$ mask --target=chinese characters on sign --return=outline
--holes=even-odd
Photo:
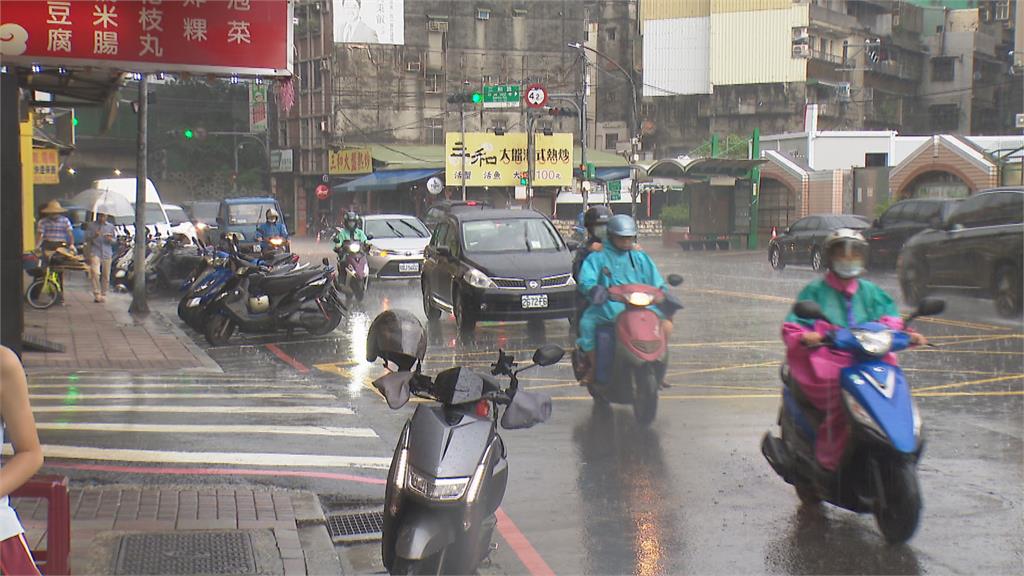
[[[334,151],[329,152],[329,168],[328,173],[331,175],[343,175],[366,174],[372,172],[372,156],[369,148],[354,148]]]
[[[2,17],[3,39],[0,49],[5,61],[17,64],[51,64],[63,66],[107,66],[133,71],[190,71],[211,73],[289,75],[291,46],[291,6],[286,0],[4,0]]]
[[[33,162],[34,166],[33,181],[34,184],[59,184],[59,158],[58,151],[54,149],[33,149]]]
[[[446,138],[446,181],[450,184],[462,183],[462,158],[465,157],[466,181],[467,186],[518,186],[521,178],[528,176],[528,158],[527,135],[523,133],[510,133],[500,136],[490,133],[466,133],[466,141],[462,142],[461,133],[447,133]],[[550,136],[536,135],[534,186],[570,186],[572,179],[573,146],[571,134],[562,133]]]

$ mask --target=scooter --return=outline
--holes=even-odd
[[[482,375],[460,366],[441,371],[433,380],[417,371],[394,371],[373,382],[393,410],[400,408],[414,395],[438,404],[419,403],[403,430],[395,450],[386,485],[382,543],[383,563],[391,574],[472,574],[492,550],[491,540],[496,524],[495,513],[503,498],[508,479],[506,446],[497,432],[500,405],[507,406],[499,421],[504,429],[527,428],[547,420],[551,412],[551,397],[518,388],[518,374],[532,367],[557,364],[565,352],[556,345],[546,345],[535,351],[532,364],[517,371],[513,356],[500,351],[490,375]],[[493,376],[507,376],[511,380],[505,389]]]
[[[635,420],[642,426],[650,425],[656,417],[660,384],[664,380],[668,362],[668,337],[662,330],[660,317],[646,307],[655,304],[670,321],[676,312],[684,306],[672,295],[652,286],[637,284],[608,287],[608,299],[626,304],[626,310],[619,314],[614,323],[597,327],[596,335],[596,353],[597,365],[594,370],[595,381],[587,387],[591,396],[599,403],[633,404]],[[584,375],[579,357],[574,354],[573,363],[577,379],[581,381]],[[667,279],[670,286],[678,286],[684,281],[680,275],[672,274]]]
[[[366,244],[357,240],[345,240],[341,245],[335,248],[339,270],[344,270],[344,278],[338,276],[339,288],[359,302],[363,301],[369,282],[369,271]]]
[[[186,236],[178,234],[167,238],[154,252],[153,260],[147,262],[147,291],[157,291],[163,289],[170,289],[181,285],[182,281],[190,277],[199,264],[203,261],[203,254],[197,251]]]
[[[814,448],[817,428],[825,414],[815,408],[802,393],[799,384],[793,380],[786,365],[782,369],[783,392],[778,419],[782,437],[766,433],[761,442],[762,453],[778,475],[793,486],[802,502],[815,504],[822,500],[853,512],[874,514],[878,527],[889,543],[903,543],[913,535],[919,522],[921,498],[916,469],[924,444],[921,419],[902,368],[883,360],[887,354],[910,347],[910,334],[873,322],[832,330],[821,345],[852,354],[853,364],[840,371],[840,388],[850,427],[850,434],[838,471],[828,474],[816,461]],[[794,313],[801,318],[828,321],[819,305],[812,301],[800,301],[794,307]],[[944,300],[924,299],[905,324],[918,317],[940,314],[945,308]]]

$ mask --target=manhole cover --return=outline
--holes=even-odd
[[[365,540],[371,538],[379,538],[383,528],[383,514],[379,511],[372,512],[361,512],[327,516],[327,526],[332,539],[336,541],[357,540]]]
[[[175,534],[144,534],[124,536],[120,540],[114,575],[199,575],[228,574],[239,575],[256,574],[257,570],[253,547],[249,534],[241,531],[225,532],[206,532]]]

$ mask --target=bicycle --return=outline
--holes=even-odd
[[[63,287],[58,272],[55,268],[47,266],[43,269],[44,271],[43,275],[37,278],[29,285],[25,295],[26,299],[30,306],[36,309],[46,309],[52,306],[60,300],[63,295]]]

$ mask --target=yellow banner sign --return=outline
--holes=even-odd
[[[461,133],[446,133],[445,181],[450,186],[461,185],[463,174],[463,162],[465,167],[465,178],[467,186],[516,186],[520,184],[520,179],[528,176],[527,133],[507,133],[501,136],[488,132],[467,133],[463,143]],[[533,186],[568,186],[572,184],[573,138],[572,133],[559,133],[548,136],[539,134],[535,136],[535,161]]]
[[[367,174],[372,172],[372,156],[369,148],[352,148],[329,152],[329,175],[342,175]]]
[[[33,184],[59,184],[59,158],[58,151],[54,149],[33,149]]]

